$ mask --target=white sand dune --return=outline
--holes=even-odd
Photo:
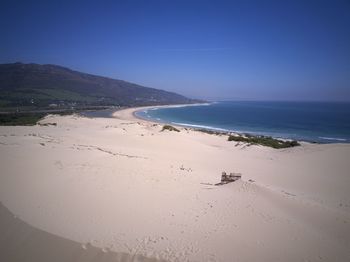
[[[107,250],[171,261],[350,261],[350,144],[334,144],[320,145],[303,143],[301,147],[279,150],[258,146],[237,145],[233,142],[228,142],[226,136],[216,136],[182,128],[180,132],[161,131],[161,125],[136,119],[132,115],[132,109],[115,112],[116,119],[92,119],[75,116],[48,116],[40,123],[57,123],[58,126],[0,127],[0,153],[1,157],[0,200],[17,217],[34,227],[54,235]],[[220,181],[221,171],[242,173],[242,180],[222,186],[213,186]]]

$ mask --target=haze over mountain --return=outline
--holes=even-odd
[[[111,105],[124,106],[156,105],[163,104],[177,104],[198,102],[198,100],[190,99],[178,94],[157,89],[142,86],[124,81],[79,72],[57,65],[44,65],[34,64],[12,63],[12,64],[0,64],[0,106],[5,107],[28,106],[34,107],[61,106],[107,106]]]

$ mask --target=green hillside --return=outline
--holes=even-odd
[[[0,107],[3,111],[9,108],[33,109],[50,108],[74,108],[90,106],[138,106],[149,105],[172,104],[194,103],[200,101],[187,98],[181,95],[174,93],[142,86],[124,81],[79,72],[55,65],[46,65],[32,64],[14,63],[12,64],[0,64]]]

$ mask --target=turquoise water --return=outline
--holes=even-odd
[[[350,143],[350,103],[312,102],[216,102],[211,104],[191,106],[162,108],[155,108],[136,112],[137,116],[147,119],[151,119],[156,121],[192,127],[226,131],[233,131],[241,133],[248,133],[256,135],[264,135],[282,138],[324,143],[341,142]]]

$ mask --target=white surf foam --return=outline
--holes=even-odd
[[[347,139],[341,138],[326,137],[318,137],[321,139],[327,140],[342,141],[347,141]]]
[[[172,124],[191,127],[197,128],[201,128],[215,130],[221,131],[230,132],[230,130],[221,128],[214,127],[210,126],[202,125],[191,124],[176,122],[172,122]]]

